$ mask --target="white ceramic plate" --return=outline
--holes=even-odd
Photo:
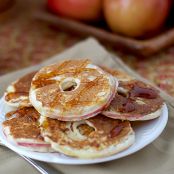
[[[42,161],[61,164],[91,164],[104,162],[113,160],[121,158],[134,153],[143,148],[152,142],[161,134],[167,123],[168,117],[168,110],[166,105],[163,106],[162,114],[159,118],[152,120],[138,123],[138,124],[133,125],[133,128],[135,132],[135,142],[132,146],[125,150],[121,152],[111,156],[103,158],[93,159],[81,159],[69,157],[64,155],[60,153],[43,153],[27,151],[17,147],[13,144],[7,142],[6,138],[3,133],[1,124],[4,120],[5,113],[12,109],[5,104],[3,98],[1,98],[0,103],[0,140],[9,148],[16,152],[31,158]]]

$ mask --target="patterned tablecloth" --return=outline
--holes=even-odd
[[[35,1],[29,0],[21,1],[23,0],[16,0],[16,3],[11,14],[4,20],[0,22],[0,75],[4,74],[8,72],[22,68],[27,66],[36,64],[49,57],[62,51],[80,40],[84,39],[79,37],[71,34],[60,31],[52,26],[48,23],[41,21],[39,21],[32,15],[46,4],[43,0],[39,0]],[[139,73],[146,78],[151,80],[161,88],[168,92],[170,95],[174,96],[174,47],[172,47],[152,57],[144,59],[140,57],[136,57],[129,55],[121,55],[122,59],[131,67]],[[117,54],[117,50],[112,49],[113,52]]]

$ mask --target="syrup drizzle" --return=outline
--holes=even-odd
[[[133,112],[141,108],[141,110],[144,110],[149,106],[145,104],[145,108],[143,109],[141,105],[140,104],[136,102],[137,98],[142,98],[142,100],[147,101],[147,98],[149,103],[150,101],[158,98],[158,94],[156,90],[155,89],[144,86],[144,84],[140,82],[135,81],[134,83],[122,84],[120,85],[124,88],[128,90],[128,92],[123,93],[118,92],[118,95],[117,93],[113,102],[112,101],[113,106],[116,106],[113,108],[118,108],[116,109],[120,112],[128,113]]]
[[[134,86],[132,90],[131,90],[129,95],[130,95],[131,98],[138,97],[148,99],[153,99],[157,98],[157,92],[153,89],[140,87],[138,86]]]
[[[75,76],[81,72],[87,69],[88,68],[85,68],[89,62],[89,60],[85,60],[83,61],[78,65],[80,66],[73,68],[75,67],[69,67],[72,61],[66,61],[59,65],[55,71],[55,69],[51,71],[48,73],[43,73],[42,75],[42,73],[37,76],[35,80],[32,81],[32,82],[35,87],[36,88],[40,88],[47,85],[52,84],[53,84],[57,81],[53,80],[50,79],[50,78],[64,74],[73,74],[73,76]],[[68,65],[68,69],[67,67]]]
[[[73,95],[70,94],[72,90],[76,87],[76,85],[68,86],[70,87],[64,90],[65,93],[69,93],[72,97],[61,106],[63,112],[64,111],[70,109],[75,106],[80,105],[84,105],[89,104],[96,99],[97,100],[99,99],[96,97],[98,92],[94,93],[95,88],[97,91],[99,84],[103,84],[101,88],[108,88],[108,86],[105,80],[101,74],[96,73],[96,69],[86,68],[87,64],[91,63],[87,60],[83,60],[85,61],[77,61],[77,64],[74,64],[74,61],[66,61],[58,66],[56,70],[55,71],[55,67],[53,67],[52,71],[48,73],[42,73],[38,74],[35,79],[32,83],[34,84],[35,88],[40,88],[46,85],[53,84],[58,84],[61,82],[51,79],[49,79],[55,76],[61,75],[63,74],[69,77],[72,76],[75,78],[77,75],[77,79],[81,74],[88,73],[94,73],[96,78],[92,81],[87,80],[84,76],[80,83],[84,83],[83,84]],[[63,94],[59,92],[57,92],[53,97],[51,102],[50,105],[51,107],[55,107],[59,104],[61,104],[61,101],[65,99],[64,98]],[[88,91],[94,91],[90,93],[94,99],[90,100],[88,95],[86,95]]]

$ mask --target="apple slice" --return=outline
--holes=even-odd
[[[53,150],[50,145],[49,143],[46,143],[41,135],[41,131],[39,126],[38,119],[40,118],[40,114],[32,107],[23,107],[25,108],[20,108],[15,111],[12,111],[6,114],[6,118],[8,118],[3,122],[2,127],[3,125],[3,132],[9,142],[27,150],[33,151],[44,152],[52,152]]]
[[[111,75],[107,73],[97,66],[92,64],[89,60],[85,59],[83,60],[69,60],[44,67],[36,74],[32,80],[29,96],[30,101],[37,111],[43,116],[52,118],[57,119],[63,121],[75,121],[88,118],[96,115],[106,108],[112,100],[117,88],[118,84],[118,80]]]
[[[163,101],[156,90],[152,87],[140,81],[134,80],[126,82],[121,82],[119,83],[118,92],[115,96],[110,105],[106,110],[102,112],[103,115],[116,119],[127,120],[131,121],[144,120],[148,120],[153,119],[160,116],[162,107],[163,105]]]

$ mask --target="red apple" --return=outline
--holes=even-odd
[[[158,29],[162,26],[169,12],[171,1],[172,0],[104,0],[103,4],[104,12],[105,17],[108,24],[112,31],[120,33],[127,36],[136,37],[144,35],[147,33],[153,32]]]
[[[47,4],[49,9],[53,11],[53,12],[63,16],[75,19],[88,21],[95,20],[99,18],[101,14],[102,2],[102,0],[47,0],[48,4]]]

